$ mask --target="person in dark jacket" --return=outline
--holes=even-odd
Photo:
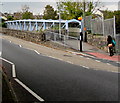
[[[107,45],[109,48],[110,57],[111,56],[115,55],[114,54],[113,49],[114,45],[112,41],[112,38],[109,34],[107,40]]]

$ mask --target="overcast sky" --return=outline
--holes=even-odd
[[[20,12],[23,5],[25,5],[25,4],[29,6],[30,7],[30,11],[34,13],[35,14],[42,14],[46,5],[51,5],[51,6],[55,8],[53,9],[57,9],[56,2],[58,0],[49,0],[49,3],[48,0],[43,0],[45,1],[41,0],[17,0],[17,3],[16,0],[1,0],[1,3],[0,4],[2,3],[4,5],[0,5],[0,6],[2,12],[7,12],[11,13],[16,12]],[[108,7],[108,10],[118,10],[118,1],[120,1],[120,0],[100,0],[101,3],[102,1],[102,5],[106,6],[101,8],[102,9],[107,9]],[[74,0],[77,1],[81,1],[79,0]]]

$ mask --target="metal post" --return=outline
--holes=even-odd
[[[114,37],[116,40],[116,30],[115,19],[115,15],[114,17]]]
[[[60,0],[59,2],[59,36],[61,39],[61,20],[60,7]]]
[[[22,30],[22,26],[20,20],[19,22],[20,28],[19,26],[20,30]]]
[[[16,30],[18,30],[18,24],[16,20]]]
[[[26,30],[26,24],[24,20],[24,30]]]
[[[105,33],[104,24],[104,16],[102,17],[103,27],[103,37]]]
[[[83,34],[84,33],[80,32],[80,52],[82,52],[82,44],[83,38]]]
[[[85,33],[84,29],[85,25],[85,0],[83,0],[83,38],[85,38]]]
[[[36,20],[36,31],[38,31],[38,24]]]
[[[32,28],[31,21],[29,21],[29,31],[32,31]]]

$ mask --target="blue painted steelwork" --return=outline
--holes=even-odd
[[[34,20],[29,19],[25,20],[26,19],[22,20],[18,20],[10,21],[6,21],[7,27],[7,28],[11,29],[24,30],[33,31],[37,31],[41,29],[45,30],[49,28],[55,27],[56,24],[59,24],[60,21],[62,25],[61,29],[62,28],[63,28],[67,30],[68,30],[69,26],[68,24],[73,22],[74,23],[79,23],[80,27],[80,33],[82,30],[82,22],[75,19],[67,20],[59,20],[61,21],[57,20],[53,20],[49,19],[51,20],[46,20],[42,19],[38,20],[34,19]]]

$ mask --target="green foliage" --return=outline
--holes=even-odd
[[[116,32],[117,34],[120,33],[120,9],[119,11],[115,11],[114,14],[116,18]]]
[[[115,20],[116,24],[116,33],[120,33],[120,10],[116,11],[106,11],[108,10],[104,11],[103,10],[105,20],[106,19],[113,18],[114,15],[116,20],[116,22]]]
[[[4,19],[0,19],[0,27],[5,27],[6,29],[7,26]]]
[[[14,20],[14,17],[12,16],[7,16],[7,20]]]
[[[58,19],[57,11],[54,11],[54,8],[52,6],[48,5],[45,7],[43,18],[44,19]]]
[[[105,19],[113,18],[113,16],[114,12],[112,11],[105,10],[104,12],[103,10],[104,18]]]
[[[65,0],[67,1],[57,3],[58,11],[60,11],[61,15],[61,18],[66,20],[67,18],[67,20],[72,19],[79,19],[77,18],[83,15],[83,2],[74,2],[74,0]],[[92,14],[93,10],[95,7],[93,3],[94,2],[85,2],[85,15],[88,16]]]
[[[34,19],[33,14],[33,13],[26,11],[27,12],[23,12],[22,17],[22,19]]]

